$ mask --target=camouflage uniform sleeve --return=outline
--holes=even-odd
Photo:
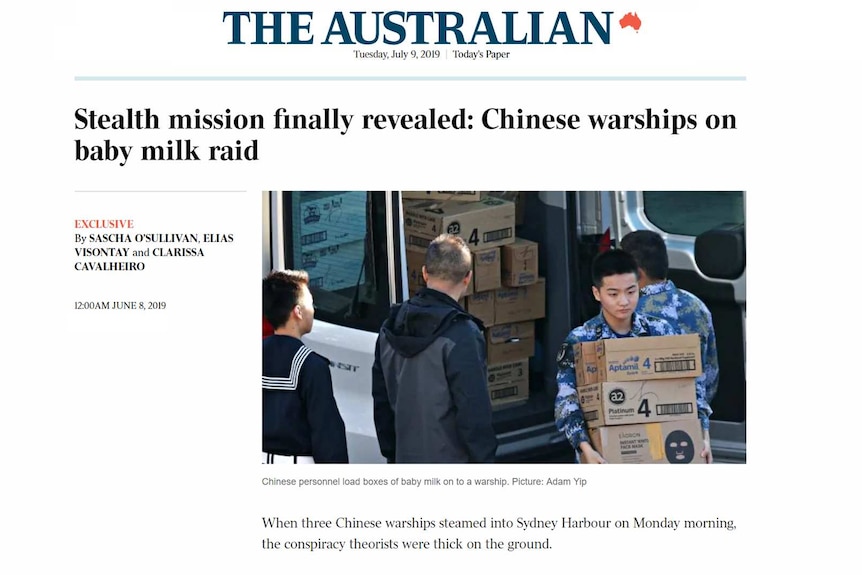
[[[707,311],[708,337],[702,339],[702,360],[703,374],[697,379],[696,384],[698,411],[703,430],[709,430],[709,418],[713,412],[710,405],[717,392],[718,382],[718,362],[716,342],[711,316]]]
[[[674,335],[679,335],[680,331],[669,322],[662,318],[657,316],[641,315],[636,315],[638,329],[637,335],[661,336]]]
[[[579,342],[572,332],[566,339],[562,345],[557,356],[558,370],[556,379],[558,387],[558,391],[555,401],[555,418],[557,428],[566,435],[572,446],[576,448],[581,441],[589,441],[585,430],[584,419],[576,390],[576,385],[574,365],[574,346]]]
[[[705,382],[706,372],[696,379],[695,385],[696,391],[696,398],[698,413],[698,417],[701,423],[702,429],[707,430],[709,429],[709,418],[712,413],[712,409],[706,399],[706,389]]]

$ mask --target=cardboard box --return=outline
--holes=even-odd
[[[574,358],[575,382],[577,388],[598,383],[598,361],[596,353],[597,342],[591,341],[589,342],[580,342],[575,345],[573,351]]]
[[[535,284],[512,288],[503,288],[495,291],[494,314],[494,324],[511,323],[539,319],[545,317],[545,278],[539,278]]]
[[[419,289],[426,286],[422,273],[422,269],[425,261],[425,250],[417,250],[408,247],[405,251],[407,270],[408,291],[412,294],[418,292]],[[464,295],[471,295],[474,291],[475,280],[471,278]]]
[[[493,198],[485,198],[477,202],[427,201],[404,204],[406,245],[426,249],[430,242],[442,233],[458,234],[465,240],[472,251],[476,251],[504,245],[515,242],[514,203]]]
[[[578,387],[578,398],[588,427],[697,419],[695,378],[681,378],[679,379],[649,380],[621,382],[604,382]]]
[[[494,325],[495,305],[495,291],[489,291],[476,293],[465,298],[467,305],[466,310],[472,315],[481,320],[486,327]]]
[[[485,333],[487,352],[487,364],[494,364],[512,362],[531,357],[535,352],[535,329],[533,321],[497,325],[489,327]]]
[[[407,282],[409,288],[420,288],[426,286],[422,274],[422,269],[425,259],[425,250],[415,250],[408,247],[405,251],[407,270]]]
[[[675,464],[704,463],[705,461],[700,455],[704,447],[700,421],[696,419],[682,421],[641,424],[606,426],[588,430],[591,444],[609,463],[664,464],[671,463]]]
[[[635,337],[599,340],[596,347],[600,381],[629,381],[651,379],[698,377],[702,372],[700,341],[698,334],[642,337]]]
[[[428,200],[447,201],[470,202],[477,202],[481,200],[481,193],[478,191],[402,191],[402,198],[410,200]]]
[[[529,380],[528,359],[518,361],[499,364],[492,364],[488,366],[488,388],[492,407],[521,403],[529,398]]]
[[[512,244],[501,247],[501,255],[502,285],[510,287],[516,287],[534,284],[538,278],[538,257],[539,243],[520,238],[516,238]]]
[[[494,197],[499,199],[503,199],[515,202],[515,217],[516,225],[519,226],[524,223],[524,216],[525,194],[530,192],[512,191],[488,191],[486,192],[482,192],[483,197]]]
[[[473,253],[473,272],[474,276],[473,281],[475,291],[479,292],[497,289],[502,287],[501,280],[501,263],[500,248],[495,248],[484,250],[480,250]]]

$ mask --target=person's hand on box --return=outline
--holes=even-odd
[[[580,443],[579,447],[580,451],[580,462],[590,464],[604,464],[608,462],[587,442],[585,441]]]
[[[710,439],[708,430],[704,430],[703,432],[704,448],[701,453],[701,457],[705,459],[705,463],[709,464],[713,463],[713,455],[711,450]]]

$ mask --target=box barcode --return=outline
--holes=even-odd
[[[675,403],[671,404],[657,404],[656,409],[657,415],[676,415],[693,413],[693,407],[692,403]]]
[[[590,411],[584,412],[584,420],[587,421],[593,421],[598,420],[598,411],[596,410],[592,410]]]
[[[500,399],[508,397],[517,396],[518,394],[518,388],[519,387],[515,386],[498,389],[490,390],[491,399]]]
[[[513,229],[508,227],[502,229],[486,232],[484,233],[483,237],[485,243],[496,241],[512,237]]]
[[[424,238],[410,235],[409,238],[409,245],[412,245],[424,248],[427,248],[430,244],[431,240]]]
[[[695,371],[696,367],[696,363],[694,359],[687,359],[685,360],[655,361],[655,373],[670,372]]]

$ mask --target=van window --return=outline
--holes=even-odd
[[[309,285],[315,301],[315,319],[331,323],[377,332],[388,311],[390,298],[386,272],[387,258],[385,235],[385,206],[382,192],[354,191],[294,191],[285,193],[285,262],[288,268],[307,270],[309,277]]]
[[[661,191],[643,191],[644,210],[648,220],[665,232],[678,235],[695,236],[723,224],[744,224],[744,206],[743,191],[675,191],[671,192]]]

